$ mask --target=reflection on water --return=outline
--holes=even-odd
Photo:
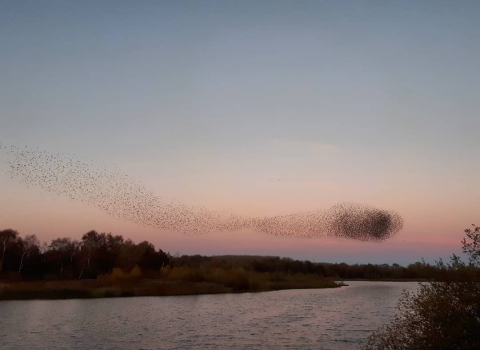
[[[394,308],[403,289],[416,290],[418,283],[370,282],[348,282],[349,286],[336,289],[298,290],[258,293],[171,297],[157,297],[46,301],[0,301],[0,344],[2,349],[226,349],[358,349],[371,332],[386,322],[395,312]]]

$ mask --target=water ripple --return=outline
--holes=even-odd
[[[107,299],[48,301],[0,301],[0,341],[3,349],[146,349],[332,349],[339,350],[358,349],[372,331],[385,323],[395,312],[394,308],[403,289],[415,290],[418,283],[366,282],[349,282],[349,286],[338,289],[277,291],[279,292],[173,297],[115,298]]]

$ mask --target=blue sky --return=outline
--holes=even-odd
[[[479,137],[480,45],[480,3],[476,1],[158,1],[71,1],[63,0],[5,1],[0,2],[0,139],[8,143],[73,154],[119,167],[157,191],[191,203],[206,203],[214,207],[227,207],[241,212],[269,214],[321,209],[344,199],[397,209],[406,218],[405,241],[438,237],[457,251],[462,230],[475,220],[480,199],[477,176],[480,167],[474,158],[480,149]],[[18,200],[9,179],[3,178],[0,186],[5,202]],[[285,177],[285,184],[266,184],[269,177]],[[377,246],[358,254],[358,260],[368,259]],[[78,223],[77,231],[90,229],[90,223]],[[397,253],[399,259],[409,254],[408,247]],[[179,240],[174,249],[186,246]]]

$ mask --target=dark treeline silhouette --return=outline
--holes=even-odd
[[[111,273],[113,268],[119,268],[126,271],[130,271],[136,266],[145,271],[157,270],[170,263],[170,255],[160,250],[156,250],[152,244],[146,241],[136,244],[129,239],[125,239],[121,236],[97,232],[92,230],[84,234],[80,240],[76,240],[69,238],[59,238],[52,240],[50,245],[40,244],[35,235],[28,235],[23,238],[14,229],[0,230],[0,272],[1,276],[11,279],[19,278],[31,280],[44,279],[93,279],[103,274]]]
[[[441,271],[437,266],[428,264],[423,261],[405,266],[397,264],[374,264],[316,263],[285,258],[266,256],[211,256],[191,255],[175,256],[154,247],[154,245],[146,241],[136,244],[129,239],[109,233],[99,233],[93,230],[84,234],[80,240],[65,238],[54,239],[49,245],[40,243],[35,235],[28,235],[21,237],[17,231],[10,229],[0,231],[0,278],[7,280],[56,280],[95,279],[102,275],[110,274],[116,268],[128,273],[137,266],[145,277],[150,272],[157,272],[163,268],[220,269],[224,270],[241,269],[258,273],[313,274],[323,277],[332,277],[342,279],[434,279]]]
[[[236,267],[242,267],[243,269],[263,273],[273,273],[277,272],[294,274],[299,273],[303,273],[307,274],[311,273],[318,274],[325,277],[333,277],[341,279],[367,279],[371,280],[380,279],[389,279],[393,280],[397,279],[408,280],[431,279],[436,277],[441,272],[436,266],[423,262],[416,262],[405,267],[398,264],[357,264],[335,263],[316,263],[309,261],[302,261],[285,258],[265,256],[216,256],[210,257],[198,255],[190,256],[185,255],[173,259],[174,266],[201,267],[220,267],[226,269],[230,269]]]

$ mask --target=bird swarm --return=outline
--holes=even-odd
[[[133,222],[142,226],[191,234],[200,234],[214,231],[227,232],[248,229],[277,236],[310,237],[335,237],[353,239],[363,241],[383,241],[398,233],[403,227],[403,220],[397,213],[362,204],[352,203],[341,203],[325,210],[270,217],[245,217],[222,211],[214,211],[201,206],[190,206],[163,199],[150,190],[144,185],[118,170],[113,171],[60,154],[53,154],[37,149],[21,148],[14,146],[7,146],[0,143],[0,151],[6,152],[6,172],[13,179],[28,186],[33,186],[56,196],[62,196],[100,208],[116,218]]]

